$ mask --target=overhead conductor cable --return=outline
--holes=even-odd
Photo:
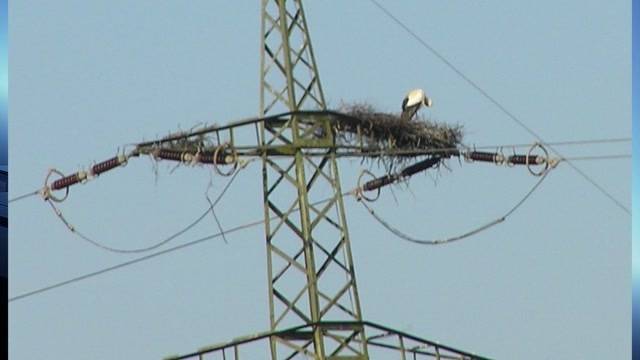
[[[427,170],[437,164],[441,159],[437,157],[429,158],[407,167],[397,173],[386,175],[369,181],[362,185],[358,184],[354,194],[359,201],[374,218],[378,222],[395,235],[410,242],[425,245],[437,245],[444,244],[467,238],[505,221],[507,217],[516,211],[535,191],[546,178],[550,171],[556,167],[559,162],[559,159],[550,159],[546,150],[542,145],[535,143],[526,155],[514,155],[507,157],[500,153],[480,152],[474,151],[462,153],[466,160],[492,162],[499,165],[503,164],[520,165],[526,166],[531,174],[539,178],[532,188],[508,211],[502,216],[472,230],[459,235],[443,239],[429,240],[420,239],[410,236],[391,225],[377,214],[367,203],[378,199],[382,187],[407,178],[419,172]],[[377,195],[373,198],[366,197],[363,192],[377,190]],[[538,155],[532,155],[532,151],[538,147],[544,152],[544,156]],[[544,165],[542,170],[536,171],[532,169],[532,165]],[[367,171],[363,171],[360,177],[359,182],[364,174],[373,175]]]

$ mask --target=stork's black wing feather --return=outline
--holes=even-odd
[[[407,98],[409,97],[405,97],[402,103],[402,110],[404,111],[406,109],[406,105],[409,99]]]

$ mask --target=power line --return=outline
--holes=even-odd
[[[264,223],[266,220],[259,220],[247,223],[207,236],[157,252],[130,260],[99,270],[95,271],[56,283],[9,298],[9,302],[20,300],[51,290],[75,283],[87,279],[115,270],[122,268],[182,249],[216,238],[225,236],[225,235],[256,226]],[[309,204],[312,205],[317,205],[331,201],[335,198],[331,197]],[[351,194],[351,190],[338,195],[343,197],[347,195]],[[295,213],[300,210],[295,207],[290,213]],[[272,216],[269,220],[275,220],[279,218],[278,216]]]
[[[625,159],[632,158],[632,154],[617,154],[613,155],[604,155],[584,156],[580,156],[565,158],[562,159],[564,160],[578,161],[589,160],[604,160],[621,159]]]
[[[586,180],[599,190],[613,202],[621,209],[626,212],[631,217],[631,210],[623,204],[618,200],[610,193],[578,167],[571,161],[565,161],[569,166],[577,172]],[[549,147],[554,153],[559,154],[553,147]]]
[[[136,144],[129,144],[140,148],[152,146],[158,146],[168,142],[182,140],[197,136],[200,136],[230,128],[234,126],[253,124],[260,122],[266,122],[270,120],[279,118],[283,116],[288,116],[296,114],[312,114],[333,115],[341,118],[358,119],[352,115],[347,114],[332,110],[325,110],[323,111],[304,111],[288,112],[275,115],[260,117],[253,117],[233,122],[223,126],[207,126],[201,129],[188,132],[181,132],[157,139],[148,141],[141,142]],[[630,137],[624,137],[622,138],[612,138],[564,141],[552,142],[544,142],[545,145],[575,145],[603,143],[626,142],[632,141]],[[492,146],[517,147],[525,147],[532,144],[509,144],[507,145],[494,145]],[[238,150],[243,148],[241,145],[235,148]],[[249,147],[252,149],[255,147]]]
[[[627,136],[623,138],[606,138],[598,139],[576,140],[550,142],[546,142],[545,145],[562,146],[570,146],[615,143],[629,142],[633,139]],[[450,148],[428,149],[404,149],[380,150],[380,154],[398,155],[403,154],[433,154],[459,150],[459,148]],[[522,148],[531,147],[531,144],[520,143],[522,144],[504,144],[473,146],[467,146],[468,148],[479,149],[514,148]],[[630,155],[603,155],[605,156],[583,157],[570,157],[565,159],[572,160],[594,160],[610,158],[623,158],[630,157]],[[40,189],[12,198],[7,202],[10,203],[28,198],[32,196],[39,195],[41,190]],[[180,137],[172,138],[173,140],[183,138],[187,138],[194,135],[193,132],[188,134],[184,134]],[[337,157],[346,156],[355,156],[356,153],[337,153]],[[375,152],[370,152],[366,154],[375,154]],[[161,142],[161,140],[157,140],[154,142]]]
[[[118,269],[122,268],[172,252],[192,246],[214,238],[221,237],[225,234],[236,232],[245,229],[262,224],[264,220],[252,222],[229,229],[224,232],[221,232],[204,237],[151,254],[120,263],[103,269],[92,272],[63,281],[31,291],[9,298],[9,302],[15,301],[30,297],[53,289],[58,288],[83,280]]]
[[[449,67],[453,71],[479,92],[487,99],[497,107],[512,120],[546,146],[559,157],[563,157],[554,147],[550,146],[533,130],[496,100],[477,84],[463,73],[453,64],[442,55],[434,48],[412,30],[376,0],[368,0],[377,7],[398,25],[401,27],[425,48]],[[567,161],[568,165],[595,187],[619,207],[629,215],[631,215],[630,210],[588,175],[576,166],[571,161]]]
[[[264,220],[258,220],[242,225],[182,244],[151,254],[127,261],[99,270],[82,275],[60,282],[53,284],[9,298],[9,302],[16,301],[87,279],[141,262],[204,242],[205,241],[219,237],[225,237],[225,235],[262,224],[266,221]],[[454,237],[443,240],[432,240],[428,241],[416,239],[405,234],[390,225],[376,214],[376,213],[363,202],[362,203],[375,219],[397,236],[414,243],[429,244],[433,245],[438,244],[456,241],[473,235],[485,230],[503,221],[520,207],[532,194],[539,186],[548,174],[548,170],[533,187],[516,205],[500,218],[467,233]],[[317,205],[334,200],[334,196],[325,199],[311,203],[310,205]],[[217,203],[233,180],[232,178],[213,205]],[[353,193],[353,191],[346,191],[339,195],[343,197]],[[299,212],[299,208],[291,209],[291,213]],[[275,220],[279,218],[278,216],[272,216],[269,220]],[[213,206],[204,213],[206,215]]]
[[[400,149],[380,150],[360,151],[356,150],[347,152],[341,152],[337,154],[337,157],[380,156],[408,156],[435,155],[456,156],[463,155],[471,151],[463,151],[458,148],[440,148],[438,149]],[[563,157],[558,159],[563,161],[586,160],[606,160],[631,158],[632,154],[606,154],[604,155],[582,156]],[[485,146],[483,147],[473,147],[474,150],[481,149],[499,149],[504,147],[502,146],[494,147]],[[503,146],[508,148],[515,148],[518,146]],[[320,156],[323,154],[319,153],[320,154],[309,154]]]
[[[223,237],[227,234],[235,232],[265,223],[263,219],[242,225],[182,244],[151,254],[127,261],[99,270],[50,285],[9,298],[9,302],[15,301],[83,280],[147,260],[219,237]],[[403,233],[389,224],[381,218],[370,208],[363,202],[364,207],[371,213],[375,219],[394,234],[404,239],[415,243],[428,244],[432,245],[456,241],[476,234],[504,221],[510,215],[518,209],[531,195],[536,190],[548,173],[547,171],[543,176],[523,198],[520,202],[515,205],[510,211],[500,218],[459,236],[453,237],[443,240],[418,240]],[[175,234],[152,247],[144,248],[148,251],[156,248],[184,233],[204,218],[220,200],[226,192],[237,175],[241,171],[236,171],[233,176],[223,189],[217,198],[205,212],[191,224]],[[627,154],[621,155],[573,157],[572,160],[585,160],[610,158],[631,157]],[[112,251],[129,253],[143,251],[144,249],[127,250],[108,248]],[[332,197],[312,203],[311,205],[317,205],[332,200]],[[343,196],[353,193],[350,191],[339,194]],[[269,220],[274,220],[279,217],[274,216]],[[93,244],[105,249],[101,244]],[[296,207],[291,213],[299,211]],[[23,197],[34,194],[32,193],[23,195]]]
[[[414,243],[422,245],[440,245],[449,243],[467,238],[490,228],[503,222],[521,206],[535,191],[541,184],[550,172],[550,169],[545,172],[530,190],[526,193],[524,197],[502,216],[496,219],[463,234],[443,239],[429,240],[418,239],[403,232],[391,225],[377,214],[371,207],[366,204],[366,201],[360,201],[365,208],[375,220],[392,233],[401,239]]]
[[[92,239],[86,235],[78,231],[74,226],[70,224],[60,211],[50,199],[47,201],[63,224],[74,234],[89,243],[103,250],[116,253],[123,254],[141,253],[153,250],[166,244],[190,230],[203,220],[208,213],[212,211],[226,193],[237,176],[246,166],[243,166],[236,171],[224,187],[214,202],[210,203],[210,207],[205,210],[197,219],[182,229],[170,236],[150,246],[134,249],[122,249],[111,247]]]
[[[631,142],[633,138],[629,137],[622,138],[607,138],[601,139],[579,140],[569,141],[549,142],[544,143],[550,145],[576,145],[595,144],[606,143],[627,142]]]
[[[82,275],[60,282],[53,284],[9,298],[9,302],[16,301],[93,277],[141,262],[182,249],[219,237],[262,224],[265,220],[256,220],[242,225],[182,244],[151,254],[127,261],[99,270]],[[420,240],[407,235],[392,226],[381,218],[370,208],[363,202],[364,206],[378,222],[397,236],[411,242],[432,245],[456,241],[476,234],[502,222],[522,205],[540,185],[549,172],[546,172],[527,194],[511,209],[502,217],[459,236],[452,237],[442,240]],[[578,157],[572,159],[574,160],[586,160],[594,158],[603,158],[603,156],[593,156],[589,157]],[[215,205],[222,196],[233,180],[232,178],[216,200]],[[313,203],[310,205],[318,205],[332,200],[334,198],[328,198]],[[348,191],[339,195],[343,196],[353,193]],[[299,208],[294,208],[291,213],[299,212]],[[270,220],[278,219],[278,216],[272,216]],[[615,155],[618,156],[630,157],[630,155]],[[211,210],[211,206],[204,214],[205,215]],[[185,233],[184,229],[181,233]]]
[[[7,202],[9,203],[31,197],[39,194],[39,190],[38,190],[18,196],[11,199]]]

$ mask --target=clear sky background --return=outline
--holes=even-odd
[[[575,358],[586,359],[628,359],[631,347],[630,254],[631,218],[564,163],[552,173],[534,196],[505,223],[466,241],[440,247],[423,247],[401,241],[384,231],[353,199],[345,200],[364,318],[478,354],[503,359]],[[69,173],[114,155],[118,147],[203,122],[220,124],[258,113],[259,1],[56,1],[26,0],[10,4],[10,105],[11,197],[39,188],[49,167]],[[627,1],[543,1],[533,3],[494,1],[470,2],[432,1],[384,2],[392,12],[548,142],[627,137],[631,132],[631,3]],[[9,358],[154,359],[268,329],[266,258],[263,227],[228,235],[229,244],[215,240],[9,304]],[[438,121],[463,124],[468,145],[527,143],[535,140],[366,0],[346,2],[306,2],[306,10],[324,90],[331,107],[343,101],[368,101],[384,111],[398,111],[406,90],[422,86],[434,100],[434,108],[425,113]],[[151,244],[189,223],[208,206],[203,194],[210,179],[206,168],[182,168],[169,175],[172,165],[161,164],[156,184],[151,161],[140,159],[83,186],[74,187],[62,208],[75,227],[111,246],[135,248]],[[453,236],[501,215],[521,198],[536,181],[525,169],[453,162],[436,178],[420,175],[411,180],[410,191],[395,187],[396,202],[388,189],[374,207],[393,224],[413,235],[428,238]],[[132,258],[102,251],[71,235],[42,200],[32,198],[11,204],[10,297]],[[219,215],[226,228],[262,218],[260,166],[255,163],[241,174],[220,205]],[[626,206],[631,207],[631,160],[575,162]],[[631,153],[630,143],[558,148],[567,156]],[[343,188],[353,188],[362,165],[358,160],[341,162]],[[174,243],[184,242],[219,231],[211,218]],[[214,190],[224,186],[224,180],[214,176]]]

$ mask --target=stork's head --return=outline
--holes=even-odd
[[[429,97],[425,95],[423,99],[423,103],[425,107],[431,107],[432,105],[432,101],[430,97],[429,99]]]

